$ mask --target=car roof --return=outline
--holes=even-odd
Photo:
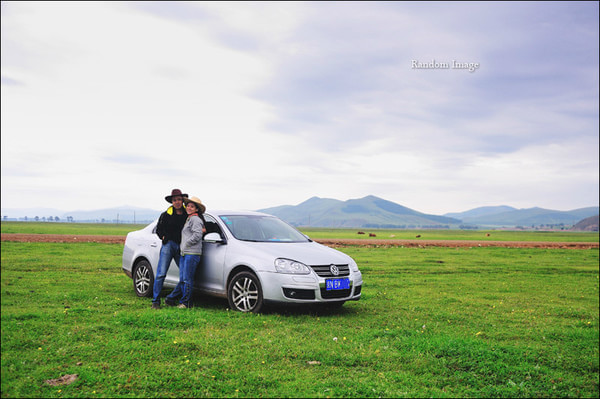
[[[206,210],[205,214],[211,215],[216,217],[221,216],[236,216],[240,215],[261,216],[274,216],[265,213],[254,211],[227,210],[211,210]]]

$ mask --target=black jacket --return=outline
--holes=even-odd
[[[181,232],[188,215],[184,208],[183,214],[179,215],[176,213],[174,207],[172,206],[161,214],[158,221],[156,229],[156,233],[161,240],[165,243],[171,240],[179,244],[181,243]]]

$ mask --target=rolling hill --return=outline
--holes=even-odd
[[[590,207],[577,209],[569,211],[560,211],[541,208],[537,207],[525,209],[504,209],[509,207],[495,207],[498,212],[479,213],[471,211],[466,212],[462,214],[451,214],[468,224],[490,227],[512,227],[521,226],[525,227],[545,225],[564,225],[569,226],[573,225],[584,218],[598,214],[598,207]]]
[[[599,223],[600,215],[596,215],[584,219],[580,221],[573,226],[571,230],[578,231],[599,231]]]
[[[448,217],[424,214],[389,201],[373,196],[368,196],[363,198],[344,201],[314,197],[295,206],[282,206],[264,209],[259,211],[277,216],[291,224],[297,226],[326,227],[360,227],[383,228],[447,227],[460,224],[460,220]]]

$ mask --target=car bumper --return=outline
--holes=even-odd
[[[353,300],[355,301],[360,299],[362,286],[362,277],[360,273],[353,273],[349,276],[343,276],[349,278],[349,288],[337,290],[327,290],[326,285],[325,278],[318,277],[313,275],[294,275],[275,273],[262,273],[260,277],[263,289],[263,297],[265,301],[272,302],[297,303],[322,303],[346,301]]]

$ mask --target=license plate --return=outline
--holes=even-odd
[[[350,283],[349,278],[344,278],[342,279],[327,279],[326,282],[326,290],[336,290],[349,289],[350,287]]]

